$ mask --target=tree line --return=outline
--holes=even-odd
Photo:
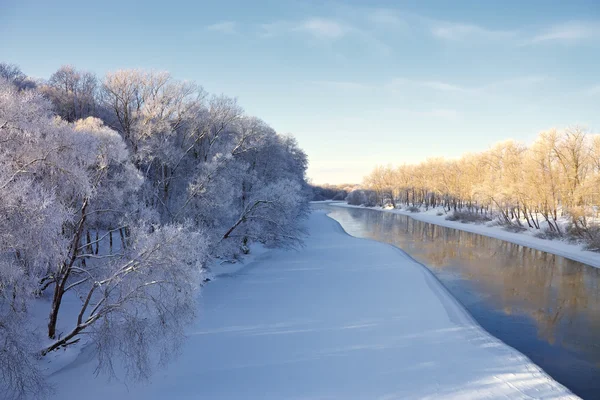
[[[319,185],[315,184],[310,184],[312,191],[312,195],[311,200],[314,201],[327,201],[325,200],[343,201],[347,198],[348,193],[352,191],[356,187],[360,185],[346,184],[323,184]]]
[[[261,119],[246,114],[234,98],[206,93],[197,83],[177,80],[168,73],[138,70],[118,70],[101,77],[65,65],[46,80],[30,79],[15,65],[0,64],[0,344],[0,381],[7,397],[44,396],[50,389],[39,359],[77,343],[93,347],[100,372],[113,373],[118,362],[132,378],[147,379],[157,365],[167,362],[182,343],[185,328],[195,317],[196,297],[209,261],[231,262],[248,252],[250,243],[292,247],[301,245],[304,233],[301,222],[307,213],[310,190],[306,181],[307,156],[292,136],[278,134]],[[46,309],[42,328],[37,317],[40,305]]]
[[[579,126],[562,130],[552,129],[540,133],[532,144],[528,145],[512,140],[499,143],[488,150],[478,153],[466,154],[457,159],[432,158],[416,165],[378,166],[365,178],[365,186],[369,192],[351,194],[350,200],[357,203],[363,200],[373,205],[389,204],[394,207],[406,206],[423,208],[442,207],[448,212],[465,210],[469,212],[497,217],[502,224],[528,227],[559,235],[567,233],[558,220],[563,217],[569,218],[568,233],[596,240],[597,228],[594,222],[598,216],[600,201],[600,135],[594,135]]]

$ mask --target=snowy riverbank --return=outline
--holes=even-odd
[[[491,336],[478,326],[427,270],[395,247],[373,241],[353,238],[322,211],[314,211],[308,222],[310,235],[301,251],[268,250],[236,272],[220,275],[204,288],[199,304],[200,317],[189,333],[181,355],[173,364],[155,373],[149,385],[129,385],[129,389],[121,383],[93,377],[94,363],[82,356],[71,365],[55,373],[51,379],[60,389],[55,399],[80,399],[83,392],[87,399],[236,399],[306,399],[310,398],[361,399],[450,398],[566,398],[572,395],[522,355]]]
[[[600,253],[593,252],[585,250],[582,245],[569,243],[556,239],[544,239],[533,236],[534,231],[525,231],[521,233],[509,232],[505,230],[500,226],[489,226],[485,224],[465,223],[457,221],[449,221],[445,219],[447,214],[438,215],[439,209],[431,209],[425,212],[413,212],[397,209],[386,209],[379,207],[371,207],[355,206],[340,202],[322,202],[334,206],[352,208],[369,209],[384,212],[406,215],[416,220],[441,226],[478,234],[503,240],[509,242],[543,251],[587,264],[594,267],[600,268]]]

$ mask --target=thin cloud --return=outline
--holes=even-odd
[[[394,52],[390,31],[396,36],[402,35],[413,41],[417,36],[427,36],[450,45],[483,45],[490,44],[515,47],[553,42],[573,42],[600,37],[600,24],[595,22],[570,21],[550,27],[537,33],[526,27],[516,28],[492,27],[470,22],[459,22],[437,19],[397,9],[343,5],[333,9],[333,14],[326,16],[314,16],[306,19],[276,21],[260,25],[260,37],[277,37],[290,34],[303,35],[310,39],[331,43],[344,40],[353,40],[359,45],[365,47],[378,54],[387,56]],[[454,87],[449,87],[442,84],[437,89],[449,91],[461,91]],[[430,85],[436,86],[435,82]]]
[[[261,37],[275,37],[293,33],[305,34],[313,38],[318,39],[336,40],[344,37],[351,31],[351,27],[344,24],[333,19],[315,17],[297,21],[292,21],[282,20],[260,24],[259,27]]]
[[[377,37],[371,32],[358,26],[332,18],[318,17],[313,17],[297,21],[289,21],[281,20],[259,25],[259,36],[269,38],[292,34],[299,34],[307,36],[312,39],[328,42],[334,42],[342,40],[353,40],[360,44],[380,54],[387,55],[392,51],[391,47]]]
[[[596,96],[600,95],[600,84],[596,85],[594,85],[590,87],[583,90],[582,91],[583,94],[589,96]]]
[[[436,91],[446,92],[469,93],[474,91],[474,89],[465,87],[458,85],[450,83],[438,81],[430,81],[414,80],[403,78],[396,78],[391,80],[387,87],[393,90],[401,89],[407,86],[414,86],[418,87],[427,88]]]
[[[278,36],[291,30],[292,26],[289,22],[285,21],[273,21],[275,22],[264,23],[259,25],[259,36],[267,38]]]
[[[600,24],[596,22],[571,21],[561,24],[555,25],[531,38],[523,43],[524,45],[531,44],[537,44],[549,42],[561,42],[565,43],[574,42],[596,38],[600,38]]]
[[[367,26],[373,30],[379,30],[383,28],[396,31],[400,30],[406,33],[411,31],[429,35],[441,40],[448,41],[465,41],[471,39],[477,40],[498,39],[497,40],[515,38],[519,32],[511,30],[501,30],[489,29],[475,24],[463,23],[437,19],[414,13],[391,8],[379,8],[356,6],[344,6],[341,9],[345,15],[349,15],[355,23],[362,26]]]
[[[586,40],[600,39],[600,22],[594,21],[569,21],[557,24],[549,27],[536,34],[527,33],[526,29],[516,29],[512,30],[498,29],[492,29],[474,24],[468,24],[439,20],[435,20],[424,17],[413,15],[416,20],[420,20],[428,26],[432,36],[438,39],[448,42],[462,42],[489,41],[503,42],[517,46],[537,45],[538,44],[555,42],[566,43],[574,43]]]
[[[406,21],[398,15],[398,13],[394,10],[377,8],[370,11],[366,13],[366,17],[368,21],[374,24],[382,26],[396,28],[400,27],[402,28],[406,27]]]
[[[236,33],[237,26],[236,22],[232,21],[222,21],[205,27],[206,30],[211,31],[218,32],[226,34],[232,34]]]
[[[428,117],[438,118],[445,119],[457,119],[459,116],[459,111],[452,109],[432,109],[434,110],[420,111],[416,111],[417,115]]]
[[[299,23],[293,30],[298,31],[305,32],[318,39],[339,39],[345,36],[349,32],[349,28],[335,20],[324,18],[310,18]]]
[[[501,80],[494,82],[489,83],[480,87],[479,86],[479,91],[487,91],[495,89],[505,89],[511,87],[515,87],[519,88],[524,87],[528,87],[552,80],[546,76],[532,75],[531,76],[527,76]]]
[[[593,21],[568,21],[547,28],[536,34],[526,27],[514,28],[493,28],[470,22],[459,22],[432,18],[424,15],[392,9],[363,7],[355,7],[351,13],[348,7],[344,7],[346,13],[352,15],[354,19],[375,28],[383,27],[396,29],[401,28],[407,32],[411,31],[432,36],[433,38],[449,43],[495,42],[518,46],[528,45],[554,41],[571,42],[596,38],[600,38],[600,23]]]
[[[370,85],[357,82],[347,81],[335,81],[319,80],[314,81],[310,81],[309,83],[315,85],[327,88],[334,89],[349,91],[372,89],[373,87]]]
[[[425,87],[440,91],[453,92],[459,92],[464,93],[472,90],[457,85],[451,84],[445,82],[431,81],[426,81],[418,83]]]
[[[549,78],[542,76],[526,76],[490,82],[482,85],[474,86],[464,86],[452,83],[439,81],[419,80],[414,80],[403,78],[396,78],[391,80],[387,87],[394,91],[402,90],[407,86],[424,88],[440,92],[479,95],[489,94],[493,92],[505,90],[516,87],[518,88],[529,87],[547,81]]]
[[[453,109],[443,108],[435,108],[427,110],[419,110],[404,108],[389,108],[385,110],[390,113],[420,117],[440,119],[451,120],[455,120],[459,118],[460,114],[457,110]]]
[[[378,53],[385,56],[389,55],[393,52],[393,48],[389,45],[375,36],[375,35],[368,31],[359,29],[354,29],[353,33],[357,38],[364,45]]]
[[[430,30],[432,35],[437,38],[447,41],[483,40],[501,40],[512,39],[516,37],[517,33],[516,31],[503,30],[494,30],[471,24],[456,23],[447,21],[432,20],[430,23]]]

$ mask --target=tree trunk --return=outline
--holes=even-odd
[[[119,228],[119,232],[121,240],[122,248],[123,249],[127,248],[126,247],[125,234],[124,236],[123,229],[125,228]]]
[[[93,248],[91,242],[91,236],[89,230],[86,230],[86,232],[87,250],[89,254],[93,254]]]
[[[78,249],[80,245],[86,216],[86,209],[88,204],[88,200],[84,199],[81,211],[81,217],[73,237],[70,247],[70,256],[59,269],[56,280],[55,287],[48,324],[48,337],[52,339],[56,338],[56,327],[58,315],[65,290],[65,287],[78,254]]]

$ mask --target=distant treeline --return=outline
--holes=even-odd
[[[312,193],[312,201],[318,201],[333,200],[344,201],[346,198],[349,192],[353,190],[357,185],[347,184],[332,185],[328,184],[321,185],[311,185]]]
[[[442,207],[447,211],[464,211],[498,219],[499,223],[519,229],[525,227],[545,232],[549,235],[561,236],[565,234],[585,239],[592,249],[600,249],[600,227],[598,223],[600,216],[600,135],[592,133],[581,127],[574,127],[562,130],[553,129],[540,133],[534,142],[528,145],[512,140],[502,142],[483,152],[466,154],[458,159],[432,158],[418,164],[394,166],[378,166],[364,179],[364,189],[370,190],[349,194],[349,203],[389,205],[395,208],[403,206],[422,208]],[[566,225],[560,221],[569,221]]]

